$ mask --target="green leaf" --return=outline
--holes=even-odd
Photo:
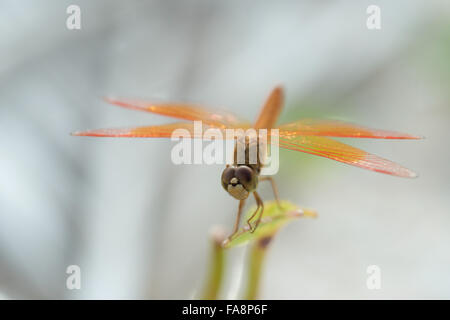
[[[293,220],[304,216],[307,217],[317,217],[317,213],[313,210],[299,207],[291,202],[285,201],[280,201],[281,209],[275,201],[264,202],[264,212],[260,223],[254,232],[252,233],[246,221],[252,216],[256,209],[256,206],[250,209],[246,214],[242,223],[243,225],[231,240],[227,239],[221,244],[225,248],[230,248],[247,243],[249,241],[260,240],[261,245],[268,243],[279,229],[287,223]],[[256,216],[252,221],[252,228],[254,228],[254,224],[256,220]]]

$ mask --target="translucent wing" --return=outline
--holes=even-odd
[[[250,123],[247,121],[239,118],[230,112],[219,110],[211,110],[200,106],[180,103],[164,103],[158,104],[136,100],[105,98],[106,101],[112,104],[126,108],[149,112],[161,115],[180,119],[193,121],[196,120],[202,121],[206,124],[224,128],[227,127],[231,128],[236,127],[249,127]]]
[[[284,148],[316,155],[324,157],[348,164],[362,168],[383,173],[401,177],[408,177],[410,178],[418,176],[413,172],[395,163],[359,149],[331,139],[323,137],[311,136],[285,136],[280,133],[280,146]]]
[[[279,128],[284,135],[290,135],[294,136],[298,135],[315,136],[343,137],[362,138],[394,139],[420,139],[421,137],[399,132],[384,130],[370,128],[342,121],[336,120],[304,119],[300,119],[302,120],[282,125]]]
[[[403,177],[414,177],[417,175],[408,169],[390,161],[356,148],[325,137],[305,136],[285,136],[280,133],[280,146],[284,148],[316,155],[328,158],[355,166],[370,170]],[[218,134],[216,138],[224,139],[227,137],[225,129],[208,126],[203,126],[202,130],[196,131],[193,121],[188,123],[175,123],[163,125],[116,129],[104,129],[90,130],[72,133],[73,135],[80,136],[105,137],[130,137],[153,138],[170,138],[175,130],[179,129],[184,130],[180,134],[188,133],[191,138],[203,138],[206,130],[211,129],[215,129]]]
[[[262,110],[255,123],[254,127],[258,129],[262,128],[265,129],[269,129],[273,128],[278,118],[282,108],[284,100],[284,95],[282,87],[276,87],[272,91],[264,105]]]
[[[199,130],[195,131],[195,126],[193,122],[187,122],[185,123],[175,123],[162,125],[125,128],[119,128],[99,129],[76,132],[73,132],[72,135],[79,136],[106,137],[122,137],[135,138],[133,137],[142,138],[170,138],[176,129],[185,130],[184,132],[189,133],[190,137],[195,138],[202,138],[206,130],[213,128],[219,132],[224,137],[226,137],[225,129],[208,126],[203,125]]]

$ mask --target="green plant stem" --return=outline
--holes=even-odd
[[[250,300],[254,300],[258,298],[259,289],[260,285],[260,281],[262,272],[263,264],[266,254],[268,245],[272,238],[273,237],[265,237],[257,241],[252,245],[250,253],[250,259],[248,268],[248,272],[246,293],[244,299]]]
[[[212,235],[212,248],[209,271],[207,278],[206,284],[204,290],[202,299],[207,300],[213,300],[217,299],[219,291],[221,287],[223,278],[225,262],[225,254],[224,249],[222,245],[224,238],[220,232],[218,232]]]

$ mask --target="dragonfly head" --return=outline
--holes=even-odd
[[[230,195],[239,200],[243,200],[247,198],[251,192],[255,191],[257,184],[257,175],[253,169],[248,166],[244,165],[238,166],[227,166],[222,174],[221,182],[223,187]]]

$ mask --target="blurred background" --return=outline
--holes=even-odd
[[[175,166],[169,158],[174,143],[163,139],[95,139],[69,136],[70,131],[94,128],[132,126],[168,123],[171,119],[109,106],[101,98],[110,95],[162,101],[184,101],[224,108],[253,120],[273,86],[283,84],[286,90],[286,102],[281,121],[292,121],[301,117],[322,117],[346,120],[377,128],[389,129],[427,136],[419,141],[345,140],[353,145],[400,163],[420,174],[418,179],[402,179],[363,170],[310,155],[282,150],[280,170],[276,178],[282,198],[319,211],[318,220],[301,219],[285,227],[273,242],[265,265],[261,299],[312,299],[450,298],[450,147],[450,4],[448,0],[360,1],[102,1],[0,0],[0,217],[0,298],[125,299],[190,299],[203,284],[210,249],[209,230],[217,224],[231,231],[238,203],[221,189],[220,178],[223,166],[189,165]],[[230,250],[224,298],[237,298],[246,248]],[[82,290],[66,290],[66,267],[73,264],[81,266]],[[67,7],[73,3],[81,7],[81,30],[66,29]],[[381,30],[368,30],[366,8],[373,3],[381,8]],[[378,265],[381,269],[381,290],[367,290],[367,266]],[[269,185],[260,186],[263,199],[273,199]]]

